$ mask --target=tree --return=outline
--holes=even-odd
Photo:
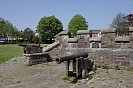
[[[6,20],[0,17],[0,35],[5,36],[6,36],[6,30],[8,29],[5,29],[7,25],[9,22]]]
[[[14,37],[15,37],[17,32],[18,31],[16,27],[13,26],[13,24],[6,20],[0,17],[0,35],[4,36],[5,37],[9,37],[7,38],[11,37],[9,38]]]
[[[110,28],[116,28],[117,32],[117,36],[118,35],[126,34],[127,32],[127,27],[126,20],[124,19],[122,19],[126,16],[122,13],[118,13],[114,19],[113,20],[111,25],[110,23]]]
[[[52,40],[56,34],[57,34],[63,30],[63,26],[60,20],[55,17],[56,16],[50,16],[48,17],[44,16],[46,17],[42,17],[39,22],[37,26],[37,31],[38,31],[43,42],[47,40],[53,41]]]
[[[32,41],[32,43],[41,44],[41,38],[36,36],[33,36]]]
[[[29,42],[33,41],[32,40],[32,38],[34,34],[32,30],[33,29],[31,29],[27,27],[24,31],[23,34],[23,39],[28,41]]]
[[[76,34],[78,30],[87,30],[88,28],[88,24],[86,23],[88,23],[84,17],[79,14],[76,15],[72,18],[68,24],[68,28],[69,30],[72,34],[72,36],[76,36],[78,34]]]

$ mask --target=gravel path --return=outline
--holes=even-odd
[[[31,66],[27,66],[23,65],[24,58],[22,57],[16,57],[0,65],[0,88],[133,88],[133,72],[131,71],[122,70],[108,69],[103,69],[99,68],[94,75],[94,76],[91,80],[85,79],[79,80],[75,80],[78,82],[76,83],[70,83],[75,79],[72,77],[68,80],[64,80],[61,78],[65,78],[65,65],[64,63],[60,64],[57,64],[54,62],[45,63]]]
[[[20,64],[23,64],[24,62],[24,57],[16,57],[14,58],[13,58],[4,63],[0,64],[0,69],[7,69],[11,68]]]

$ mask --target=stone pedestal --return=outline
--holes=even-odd
[[[35,53],[31,54],[22,54],[26,57],[25,58],[24,64],[27,65],[31,65],[38,64],[42,63],[47,62],[49,57],[47,56],[49,56],[48,53]]]

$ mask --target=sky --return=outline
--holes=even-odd
[[[4,18],[6,20],[10,21],[13,25],[17,27],[18,30],[23,30],[27,28],[28,27],[32,29],[32,30],[36,30],[36,27],[39,21],[42,17],[46,16],[46,17],[54,15],[57,18],[62,22],[64,28],[62,29],[67,30],[67,26],[69,22],[73,17],[74,15],[79,14],[83,16],[86,20],[87,21],[89,26],[88,29],[90,30],[94,30],[107,29],[112,22],[116,15],[121,12],[122,13],[126,14],[124,15],[133,14],[133,0],[0,0],[0,17]]]

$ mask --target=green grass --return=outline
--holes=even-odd
[[[94,76],[94,74],[92,74],[87,77],[90,79],[92,79]]]
[[[60,79],[64,80],[70,80],[70,77],[66,76],[63,78]]]
[[[62,80],[67,81],[74,81],[72,79],[74,78],[72,77],[65,76],[64,78],[61,78]]]
[[[10,59],[18,56],[22,56],[23,52],[23,47],[19,46],[16,44],[12,45],[14,44],[10,44],[6,45],[0,45],[0,64]]]
[[[108,66],[104,65],[103,67],[102,65],[102,69],[112,69]]]
[[[43,48],[49,45],[51,44],[40,44],[42,48],[43,46]]]
[[[23,47],[21,46],[16,45],[18,44],[14,44],[2,45],[0,43],[0,64],[10,59],[18,56],[22,56],[23,52]],[[41,44],[41,47],[45,47],[50,44]]]
[[[41,65],[52,66],[48,63],[44,63]]]
[[[17,81],[17,83],[21,83],[21,81]]]

